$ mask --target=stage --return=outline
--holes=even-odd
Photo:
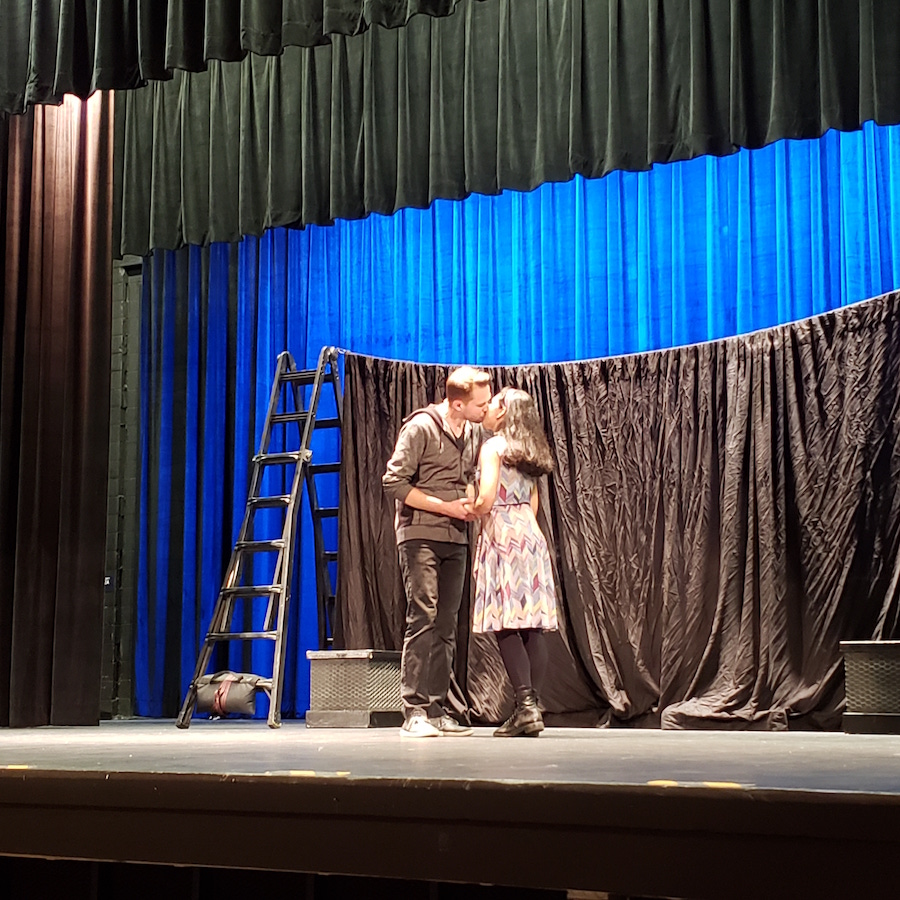
[[[900,854],[900,736],[829,733],[670,732],[617,729],[548,729],[540,738],[496,739],[486,727],[467,738],[401,739],[398,729],[311,729],[294,720],[273,731],[262,722],[195,720],[187,731],[158,720],[107,721],[96,728],[48,728],[0,731],[0,855],[347,875],[604,892],[634,896],[707,897],[896,896],[889,882]]]

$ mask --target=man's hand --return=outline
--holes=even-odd
[[[464,521],[471,521],[477,518],[473,513],[472,501],[465,497],[453,500],[443,500],[426,494],[414,486],[409,492],[404,501],[409,507]]]
[[[450,501],[443,501],[440,509],[441,513],[455,519],[466,521],[472,521],[475,517],[472,511],[472,502],[464,498]]]

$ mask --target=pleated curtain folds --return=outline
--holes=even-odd
[[[415,15],[445,16],[453,12],[458,0],[282,0],[208,0],[204,3],[185,0],[5,0],[0,18],[0,111],[19,113],[34,103],[59,103],[66,93],[84,98],[96,90],[123,90],[141,87],[151,80],[167,80],[176,71],[202,71],[210,60],[242,60],[249,54],[278,55],[291,46],[309,47],[328,43],[334,35],[356,35],[375,25],[391,29],[405,25]]]
[[[26,726],[98,723],[107,515],[107,459],[109,443],[111,312],[112,97],[101,92],[85,103],[72,97],[59,107],[39,108],[0,123],[2,177],[6,190],[0,194],[0,217],[4,230],[0,291],[2,346],[0,375],[0,725]]]
[[[334,35],[326,47],[287,47],[279,56],[249,55],[239,63],[211,60],[201,73],[176,71],[172,79],[120,97],[124,194],[122,250],[130,253],[236,239],[276,226],[321,224],[430,205],[437,197],[458,200],[472,193],[495,194],[504,190],[527,191],[542,183],[565,181],[577,174],[595,179],[615,170],[646,170],[654,164],[763,146],[779,139],[818,137],[830,129],[853,130],[869,119],[886,125],[900,121],[900,62],[894,46],[900,29],[900,6],[891,0],[846,3],[841,0],[732,0],[461,0],[451,16],[415,16],[400,29],[372,28],[358,36]]]
[[[360,510],[375,509],[378,552],[362,538],[341,551],[341,564],[370,579],[347,613],[355,639],[392,642],[402,624],[403,607],[395,590],[391,519],[382,516],[381,457],[354,450],[355,441],[377,441],[389,453],[403,410],[440,391],[440,368],[425,362],[519,365],[541,393],[557,378],[556,412],[572,421],[568,452],[586,469],[597,462],[596,436],[583,417],[613,415],[590,397],[606,379],[618,393],[614,425],[624,450],[644,445],[663,456],[665,478],[687,479],[666,441],[695,398],[657,408],[653,391],[666,390],[683,359],[690,363],[697,405],[712,391],[745,390],[736,374],[723,389],[721,370],[708,361],[722,338],[823,314],[827,324],[829,311],[900,287],[900,126],[867,126],[860,131],[672,164],[651,170],[542,186],[532,192],[437,202],[430,208],[298,230],[281,228],[235,243],[154,252],[144,267],[142,359],[142,537],[137,620],[137,708],[142,715],[175,715],[189,680],[245,505],[249,462],[259,438],[277,353],[289,348],[300,365],[313,366],[323,344],[419,363],[347,370],[365,379],[364,419],[348,422],[346,486],[361,491]],[[305,650],[318,648],[314,554],[309,520],[302,516],[283,705],[285,715],[304,714],[309,680]],[[597,722],[605,703],[562,645],[556,642],[556,675],[567,686],[554,707],[568,720]],[[502,671],[482,656],[468,671],[468,686],[485,717],[497,714],[499,695],[487,703],[481,691],[502,682]],[[614,721],[640,721],[647,714],[632,685]],[[265,671],[272,654],[233,658],[226,664],[241,671]],[[608,363],[532,367],[532,363],[614,356]],[[577,506],[593,502],[594,483],[581,471]],[[603,540],[618,551],[616,520],[608,509]],[[622,491],[616,516],[635,504],[644,516],[642,497]],[[591,524],[575,522],[569,536],[575,548]],[[730,439],[742,440],[733,411],[726,410]],[[319,502],[337,506],[338,498],[319,484]],[[753,362],[753,384],[763,390],[761,362]],[[856,338],[867,347],[873,333],[860,328]],[[639,552],[654,552],[650,532]],[[748,343],[758,360],[761,337]],[[834,704],[821,720],[834,724]],[[804,342],[813,325],[800,324]],[[833,381],[843,362],[827,370]],[[645,358],[623,356],[659,350]],[[574,371],[586,386],[573,386]]]
[[[541,698],[555,723],[661,725],[665,728],[738,728],[839,727],[844,695],[840,640],[900,638],[900,496],[896,476],[900,462],[900,294],[894,293],[794,324],[702,345],[600,360],[493,369],[494,386],[515,385],[534,395],[554,451],[556,469],[541,487],[542,524],[554,551],[563,627],[551,643],[551,664]],[[340,553],[355,564],[340,568],[337,642],[340,647],[400,649],[403,637],[405,600],[396,560],[391,507],[379,480],[404,415],[441,394],[446,368],[347,354]],[[492,636],[470,635],[470,612],[464,608],[459,624],[458,676],[477,719],[496,722],[509,713],[512,695]]]

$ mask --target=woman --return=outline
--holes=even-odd
[[[542,685],[547,659],[544,631],[557,629],[555,586],[546,541],[535,520],[538,507],[537,478],[553,470],[552,456],[532,397],[522,390],[505,388],[492,398],[483,425],[496,433],[481,448],[479,491],[472,511],[483,518],[474,561],[475,597],[473,628],[475,633],[495,632],[500,653],[516,694],[513,715],[493,733],[497,736],[537,735],[545,728],[535,693]]]

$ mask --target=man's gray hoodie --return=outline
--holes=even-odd
[[[466,422],[462,435],[457,440],[444,426],[444,421],[435,403],[414,412],[404,420],[396,445],[382,480],[385,494],[396,501],[395,530],[398,544],[411,539],[424,539],[464,544],[468,542],[467,522],[407,506],[404,501],[413,487],[442,500],[453,500],[467,497],[467,486],[474,486],[475,471],[484,431],[480,424]]]

